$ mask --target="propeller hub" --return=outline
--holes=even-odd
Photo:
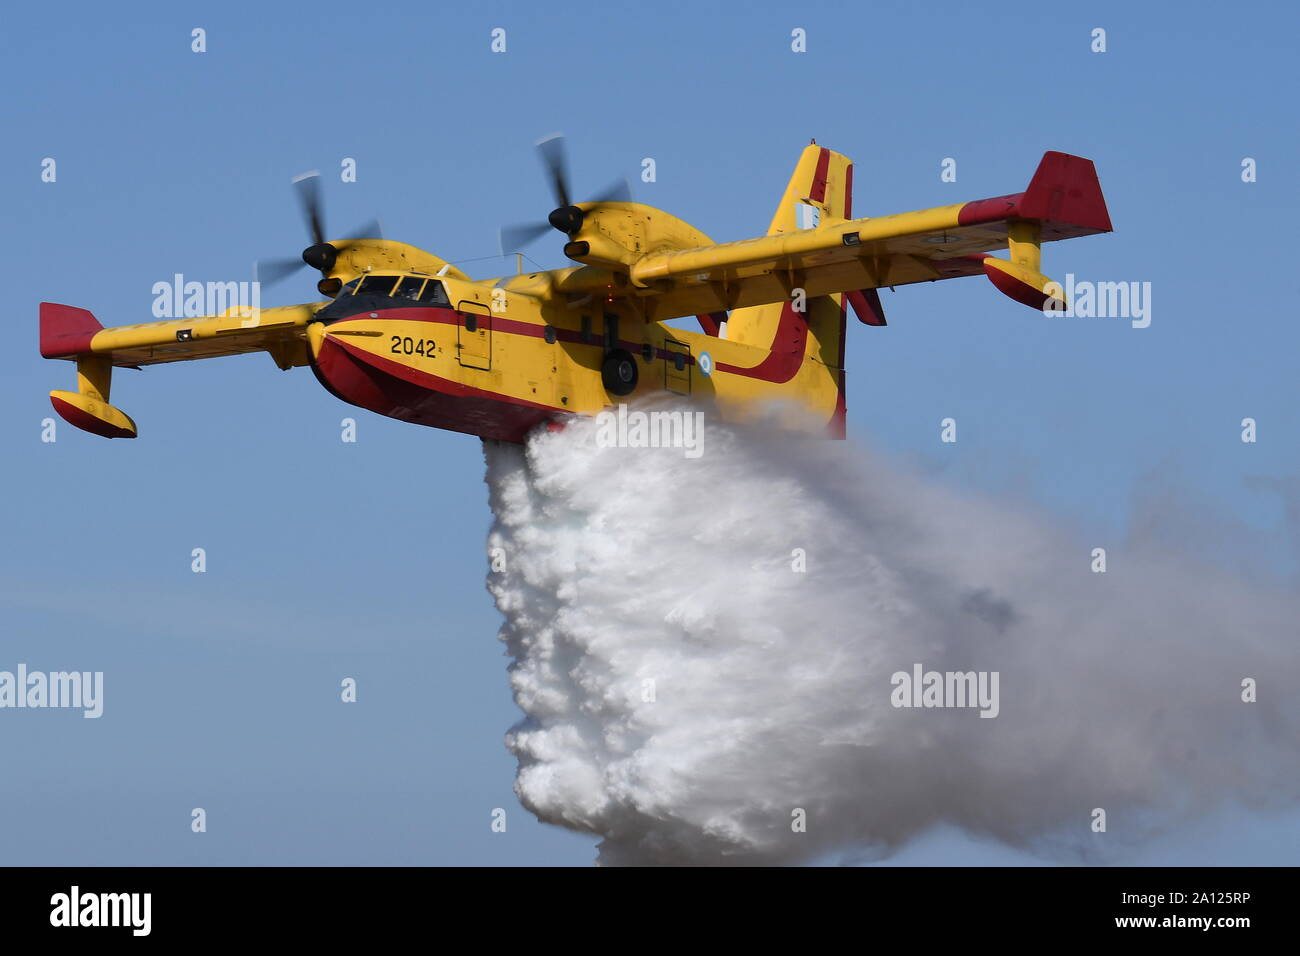
[[[631,192],[626,180],[620,180],[601,193],[591,196],[580,206],[573,204],[563,137],[557,134],[538,141],[536,147],[549,182],[556,207],[549,213],[546,220],[519,224],[500,230],[500,245],[502,253],[518,252],[526,245],[542,237],[549,228],[554,228],[574,240],[582,231],[587,213],[609,206],[631,202]]]
[[[566,205],[553,210],[548,217],[548,221],[552,227],[565,234],[572,235],[576,233],[581,229],[584,218],[584,211],[575,205]]]
[[[338,251],[332,244],[322,242],[306,248],[302,254],[302,258],[305,263],[323,273],[329,273],[333,268],[337,259]]]

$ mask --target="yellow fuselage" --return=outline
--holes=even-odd
[[[825,363],[818,340],[809,334],[806,316],[788,307],[777,323],[771,349],[647,320],[595,291],[572,297],[556,295],[557,274],[543,272],[481,282],[429,274],[426,281],[442,284],[437,304],[344,293],[307,326],[311,364],[324,384],[343,400],[398,419],[517,442],[535,425],[566,413],[591,414],[617,403],[674,395],[708,403],[726,418],[741,418],[774,401],[796,404],[806,419],[829,424],[835,415],[839,394],[839,362]],[[613,353],[634,361],[633,383],[616,381],[613,391],[601,370]]]

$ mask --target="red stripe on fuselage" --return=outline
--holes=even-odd
[[[803,363],[807,337],[807,321],[793,309],[793,303],[787,301],[783,306],[771,348],[767,356],[755,366],[746,368],[718,362],[716,368],[720,371],[779,384],[789,382],[798,372]]]
[[[545,338],[546,326],[510,319],[498,314],[489,316],[478,313],[462,313],[446,308],[383,309],[374,313],[366,312],[333,321],[340,323],[353,320],[372,321],[371,315],[378,319],[425,322],[459,326],[463,320],[463,315],[472,314],[481,321],[488,320],[486,326],[497,332],[539,338]],[[605,345],[603,335],[594,331],[589,333],[553,327],[557,341],[603,349]],[[618,340],[616,346],[639,356],[646,343],[627,340]],[[662,348],[652,348],[652,359],[674,358],[679,353],[669,352]],[[694,364],[694,359],[688,355],[684,357],[688,363]]]
[[[361,348],[340,339],[326,339],[346,351],[355,358],[392,377],[422,388],[460,397],[483,397],[555,412],[564,410],[512,397],[502,393],[481,389],[428,373]]]
[[[787,302],[783,309],[769,354],[755,366],[749,367],[718,363],[716,367],[718,371],[780,384],[790,381],[797,373],[803,360],[807,334],[807,323]],[[455,326],[461,322],[460,313],[450,309],[411,308],[382,310],[372,314],[381,319],[428,322]],[[490,318],[492,331],[543,338],[546,326],[511,319],[494,314]],[[558,341],[603,348],[603,340],[598,333],[591,332],[586,342],[581,332],[555,328]],[[620,340],[617,346],[638,355],[645,343]],[[678,353],[655,347],[652,356],[657,359],[675,359]],[[336,320],[340,324],[355,319],[363,321],[371,320],[371,312]],[[695,364],[695,356],[682,355],[688,364]],[[490,317],[477,315],[482,320]]]
[[[397,419],[420,421],[419,417],[402,415],[402,408],[422,404],[417,397],[403,393],[399,401],[387,384],[375,378],[380,376],[448,398],[499,402],[556,414],[568,410],[512,398],[502,393],[477,388],[427,373],[347,343],[342,336],[331,336],[327,330],[326,344],[347,353],[352,364],[361,363],[374,370],[374,375],[358,377],[353,371],[341,372],[337,361],[319,361],[317,370],[329,388],[344,400]],[[804,362],[807,338],[807,322],[788,301],[783,307],[770,351],[756,366],[746,367],[717,362],[717,371],[777,384],[787,383],[796,376]],[[422,322],[452,326],[460,325],[463,314],[448,308],[417,307],[380,310],[336,320],[331,327],[355,320],[366,322],[377,319]],[[543,338],[546,326],[496,315],[479,317],[497,333]],[[585,342],[582,332],[555,328],[558,341],[603,349],[603,341],[599,333],[590,333]],[[656,347],[652,349],[652,358],[675,360],[679,353]],[[634,354],[640,354],[643,343],[621,340],[616,344]],[[440,427],[500,438],[454,424],[436,424]],[[696,356],[681,354],[686,363],[696,365]],[[331,374],[344,376],[345,381],[335,381]],[[439,411],[439,418],[449,417]]]

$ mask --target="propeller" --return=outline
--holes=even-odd
[[[536,147],[552,192],[556,207],[544,221],[516,224],[502,228],[499,233],[502,254],[517,251],[541,237],[551,228],[572,236],[581,229],[585,215],[584,210],[573,204],[568,170],[567,153],[562,134],[554,134],[537,141]],[[588,201],[597,206],[606,203],[631,201],[632,195],[627,179],[619,179]]]
[[[319,172],[311,171],[292,178],[292,182],[298,196],[312,244],[304,250],[299,258],[280,258],[259,260],[256,264],[256,276],[261,285],[270,285],[283,280],[306,265],[318,270],[327,278],[335,265],[338,255],[358,240],[368,238],[382,238],[382,230],[378,220],[373,220],[339,240],[326,242]]]

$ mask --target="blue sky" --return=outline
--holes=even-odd
[[[94,722],[64,711],[0,711],[0,818],[7,824],[3,862],[32,864],[265,863],[590,863],[594,840],[539,825],[516,803],[502,734],[516,718],[483,572],[488,513],[478,440],[389,421],[338,403],[304,369],[282,374],[265,355],[117,373],[113,399],[139,423],[140,440],[112,443],[62,427],[56,444],[39,441],[50,388],[71,388],[72,366],[38,358],[37,302],[50,299],[92,309],[106,325],[148,321],[155,281],[249,279],[254,258],[296,255],[307,242],[288,180],[305,169],[322,169],[332,234],[379,216],[387,234],[456,261],[493,255],[498,226],[545,215],[551,205],[530,145],[541,134],[566,131],[579,192],[657,161],[657,182],[635,184],[637,198],[683,217],[720,241],[762,233],[799,152],[811,137],[854,158],[857,215],[883,214],[1020,191],[1046,148],[1095,160],[1116,232],[1046,247],[1044,272],[1153,283],[1151,328],[1112,319],[1046,320],[974,279],[883,292],[889,329],[849,328],[849,423],[853,435],[957,483],[1030,501],[1103,540],[1123,537],[1138,503],[1172,485],[1209,520],[1183,543],[1286,579],[1297,573],[1281,500],[1252,486],[1253,476],[1298,476],[1295,277],[1278,227],[1299,215],[1291,5],[1103,4],[996,8],[961,3],[741,4],[245,4],[21,5],[6,14],[0,198],[6,213],[14,346],[3,355],[4,548],[0,550],[0,666],[105,671],[105,717]],[[1229,812],[1132,857],[1140,863],[1294,863],[1298,818]],[[904,851],[899,862],[1030,863],[1033,858],[938,831]],[[265,296],[264,306],[315,299],[307,270]],[[540,241],[531,255],[548,268],[564,265],[559,242]],[[959,445],[938,444],[938,421],[959,418]],[[358,679],[358,704],[338,703],[341,677]],[[358,443],[339,442],[340,419],[358,418]],[[190,808],[208,810],[209,833],[190,833]],[[342,158],[357,159],[358,182],[337,181]],[[1260,422],[1257,444],[1238,440],[1245,416]],[[1107,53],[1089,52],[1092,28],[1107,29]],[[507,833],[489,831],[492,808],[508,810]],[[507,53],[488,51],[493,27],[507,30]],[[489,260],[464,266],[482,276],[511,270]],[[42,158],[57,159],[58,182],[40,182]],[[957,159],[957,183],[939,182],[944,157]],[[208,573],[190,572],[194,547],[207,549]],[[1241,182],[1242,158],[1258,160],[1258,182]],[[192,28],[207,30],[207,53],[190,52]],[[790,52],[793,28],[807,30],[808,53]]]

